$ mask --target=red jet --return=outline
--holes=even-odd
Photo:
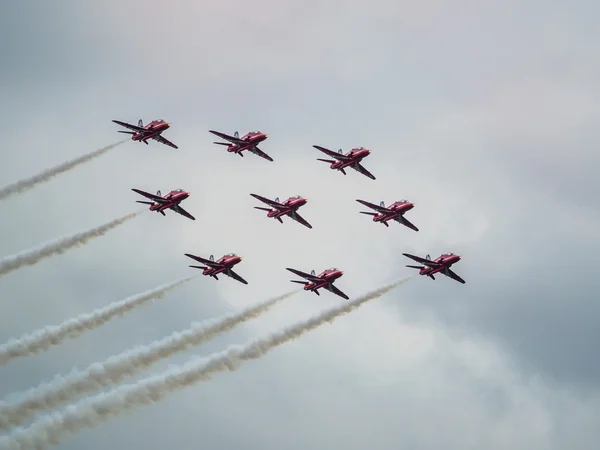
[[[369,178],[375,180],[376,178],[365,168],[359,163],[372,152],[371,151],[362,147],[354,148],[344,155],[341,148],[337,153],[320,146],[314,145],[312,146],[338,161],[317,158],[317,160],[329,163],[331,164],[330,168],[332,169],[341,171],[346,176],[345,168],[350,167],[356,170]]]
[[[217,262],[211,254],[208,260],[191,254],[184,254],[187,256],[207,266],[202,266],[190,265],[189,267],[200,269],[203,269],[203,275],[209,276],[218,280],[217,274],[222,273],[244,284],[248,284],[249,283],[231,269],[233,266],[241,262],[242,258],[234,253],[231,253],[220,258]]]
[[[188,198],[190,194],[182,189],[173,190],[163,197],[160,190],[157,191],[156,195],[136,189],[131,190],[154,201],[153,202],[137,201],[136,202],[150,205],[149,211],[157,211],[166,217],[165,210],[170,209],[181,215],[193,220],[196,220],[192,215],[180,206],[180,202]]]
[[[458,275],[450,269],[451,266],[461,260],[461,257],[453,253],[442,254],[440,257],[432,261],[430,255],[426,255],[425,259],[423,258],[405,253],[403,255],[417,262],[426,265],[424,266],[419,266],[407,265],[407,267],[419,269],[420,270],[419,274],[428,276],[432,279],[435,280],[434,274],[440,273],[449,277],[463,284],[466,282]]]
[[[387,222],[390,220],[394,220],[416,231],[419,231],[417,227],[409,221],[403,216],[406,212],[414,208],[414,205],[406,200],[397,201],[387,207],[382,200],[379,206],[363,200],[357,199],[356,201],[378,212],[371,212],[365,212],[361,211],[362,214],[370,215],[373,216],[373,221],[383,223],[386,227],[390,227]]]
[[[334,281],[342,276],[344,273],[336,268],[327,269],[317,276],[313,269],[310,274],[305,273],[295,269],[289,268],[285,269],[301,277],[305,278],[308,282],[303,281],[291,280],[290,281],[295,283],[304,284],[304,290],[311,291],[320,296],[318,289],[323,288],[347,300],[350,298],[339,289],[333,285]]]
[[[209,132],[230,142],[231,143],[218,142],[214,142],[215,144],[227,146],[227,151],[238,154],[242,157],[244,156],[242,152],[247,150],[269,161],[274,161],[271,157],[257,147],[259,143],[267,139],[267,134],[259,131],[251,131],[241,138],[240,139],[238,131],[234,132],[234,137],[217,131],[209,130]]]
[[[113,122],[134,131],[118,131],[121,133],[132,135],[132,140],[143,142],[148,146],[148,139],[153,139],[163,144],[178,150],[178,147],[170,141],[160,135],[161,133],[170,128],[170,124],[161,119],[154,120],[144,126],[142,120],[140,119],[137,126],[127,123],[115,120]]]
[[[272,207],[273,208],[253,207],[256,209],[267,211],[267,217],[271,217],[276,219],[281,223],[283,223],[282,216],[287,215],[296,221],[308,228],[313,228],[303,217],[298,214],[297,209],[306,204],[307,203],[307,199],[297,196],[290,197],[282,203],[279,202],[278,196],[274,201],[258,195],[256,194],[249,194],[253,197]]]

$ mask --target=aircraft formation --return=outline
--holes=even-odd
[[[351,168],[373,180],[377,178],[360,163],[371,154],[371,150],[361,147],[352,148],[345,154],[341,148],[336,152],[318,145],[312,146],[326,155],[331,159],[316,158],[317,160],[328,163],[331,170],[336,170],[347,176],[346,169]],[[257,130],[249,132],[241,137],[237,131],[232,136],[218,131],[208,130],[213,134],[228,142],[214,142],[214,144],[226,146],[228,152],[243,157],[246,150],[272,163],[274,159],[257,146],[269,137],[266,133]],[[414,204],[406,200],[401,200],[386,206],[383,201],[378,205],[359,199],[355,201],[373,210],[360,213],[374,217],[372,222],[379,222],[389,228],[388,221],[395,221],[417,232],[420,230],[405,217],[405,213],[414,208]],[[466,282],[450,268],[462,259],[452,252],[443,254],[432,260],[428,253],[424,258],[406,253],[403,255],[422,265],[407,265],[406,267],[418,269],[420,274],[435,280],[435,274],[441,274],[461,283]],[[272,200],[257,194],[249,194],[269,207],[254,207],[267,212],[267,217],[276,219],[283,224],[282,217],[287,216],[311,230],[313,226],[297,212],[308,201],[300,196],[293,196],[282,202],[277,198]],[[249,283],[231,268],[242,261],[242,257],[232,253],[223,256],[215,261],[214,254],[206,258],[187,253],[184,255],[203,265],[190,265],[189,267],[203,270],[202,274],[218,280],[218,275],[223,274],[244,284]],[[292,268],[285,268],[306,281],[289,280],[304,285],[304,290],[320,295],[319,289],[324,289],[347,300],[348,296],[333,284],[343,275],[343,271],[336,268],[327,269],[317,275],[314,270],[308,273]],[[191,194],[181,189],[176,189],[163,196],[160,190],[153,194],[134,188],[133,191],[151,200],[136,202],[150,205],[149,209],[165,216],[165,210],[169,209],[191,220],[196,219],[180,205]],[[148,140],[152,139],[171,148],[178,149],[176,145],[162,136],[163,132],[170,128],[171,124],[160,119],[154,120],[145,125],[140,118],[138,126],[117,120],[112,121],[133,131],[118,131],[130,135],[133,141],[143,142],[148,146]]]

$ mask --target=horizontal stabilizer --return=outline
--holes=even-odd
[[[202,266],[190,265],[189,267],[194,268],[201,269],[203,270],[208,268],[204,266]]]
[[[317,160],[325,162],[330,163],[330,164],[335,162],[336,161],[330,160],[325,159],[317,158]]]
[[[305,285],[306,284],[308,284],[304,281],[292,280],[289,280],[292,282]]]
[[[125,131],[119,130],[118,132],[120,133],[134,135],[135,133],[136,132],[130,131]]]
[[[406,267],[418,269],[422,269],[424,267],[422,266],[417,266],[411,265],[407,265]]]
[[[370,212],[364,212],[362,211],[359,213],[373,216],[376,216],[377,214],[378,213]]]
[[[138,203],[150,205],[153,205],[153,202],[141,201],[135,201]]]
[[[213,143],[218,145],[229,146],[230,144],[231,143],[217,142],[213,142]]]
[[[253,208],[265,211],[269,211],[271,210],[270,208],[260,207],[255,207]]]

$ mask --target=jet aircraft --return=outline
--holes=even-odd
[[[240,139],[239,134],[238,130],[232,136],[213,130],[209,130],[209,132],[230,142],[229,143],[223,142],[213,142],[216,144],[226,146],[228,152],[239,154],[242,158],[244,156],[242,152],[246,150],[251,152],[271,162],[274,160],[267,154],[259,149],[257,145],[267,139],[268,135],[258,130],[250,132],[245,135]]]
[[[443,254],[434,260],[433,261],[428,253],[425,258],[423,258],[405,253],[403,255],[419,263],[424,264],[424,266],[407,265],[407,267],[419,269],[419,274],[422,275],[428,276],[432,279],[435,280],[434,274],[440,273],[449,277],[463,284],[466,282],[458,275],[450,269],[451,266],[461,260],[461,257],[453,253],[449,253]]]
[[[235,272],[231,268],[240,262],[243,258],[233,253],[225,255],[215,262],[213,254],[207,259],[187,253],[184,255],[206,265],[202,266],[190,265],[189,267],[200,269],[203,269],[202,274],[208,276],[218,279],[217,275],[222,273],[244,284],[248,284],[248,282]]]
[[[336,268],[331,268],[324,271],[320,274],[316,275],[313,269],[310,274],[291,268],[287,268],[285,269],[307,280],[307,282],[304,281],[290,280],[292,282],[302,284],[304,285],[304,290],[311,291],[320,296],[318,289],[323,288],[347,300],[350,298],[348,296],[334,285],[333,282],[342,276],[344,273]]]
[[[134,131],[118,131],[118,132],[132,135],[132,140],[143,142],[148,146],[148,139],[153,139],[163,144],[178,150],[178,146],[169,141],[160,134],[172,126],[170,124],[161,119],[154,120],[144,126],[142,119],[139,119],[137,126],[124,122],[115,120],[113,122]]]
[[[361,211],[362,214],[370,215],[373,216],[373,221],[383,223],[386,227],[390,227],[387,222],[390,220],[394,220],[409,228],[413,229],[415,231],[419,231],[418,228],[404,217],[404,213],[414,208],[414,204],[404,200],[397,201],[387,207],[382,200],[379,206],[363,200],[357,199],[356,201],[376,211],[377,212],[365,212]]]
[[[339,149],[337,153],[333,151],[317,145],[313,145],[313,147],[336,160],[323,159],[317,158],[317,160],[329,163],[331,169],[340,171],[346,176],[345,168],[350,167],[370,178],[374,180],[376,179],[367,169],[360,164],[363,159],[369,155],[371,151],[363,147],[353,148],[344,155],[342,149]]]
[[[256,209],[267,211],[267,217],[271,217],[276,219],[281,223],[283,223],[282,216],[286,215],[290,217],[294,220],[308,228],[312,228],[312,225],[305,220],[296,210],[307,203],[307,199],[297,196],[290,197],[282,203],[280,203],[278,196],[274,201],[256,194],[249,194],[253,197],[270,206],[272,208],[254,207]]]
[[[182,189],[173,190],[164,196],[163,197],[160,190],[157,191],[156,195],[136,189],[131,190],[152,200],[152,202],[142,201],[135,201],[139,203],[151,205],[150,206],[149,210],[158,212],[165,216],[165,210],[170,209],[177,213],[190,219],[195,220],[193,216],[182,207],[180,206],[180,202],[188,198],[190,194]]]

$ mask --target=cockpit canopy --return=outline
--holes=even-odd
[[[450,252],[451,253],[446,253],[445,256],[454,256],[454,253]]]
[[[296,199],[302,198],[298,195],[296,195],[289,198]]]
[[[174,193],[179,193],[183,192],[183,189],[178,188],[178,189],[173,190]]]
[[[338,269],[334,267],[330,268],[329,267],[328,271],[337,271]]]
[[[230,257],[233,257],[238,256],[234,253],[231,253],[226,256]]]
[[[162,119],[156,119],[155,122],[160,123],[166,122]]]
[[[402,200],[397,201],[397,203],[405,203],[408,201],[406,199],[402,199]]]

